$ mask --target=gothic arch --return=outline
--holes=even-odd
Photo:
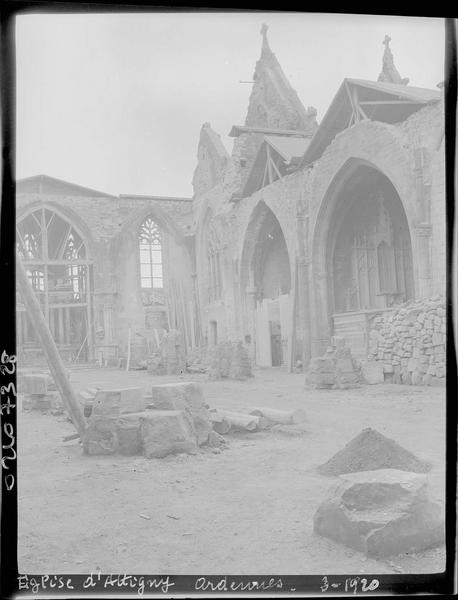
[[[80,216],[71,209],[50,201],[36,201],[28,205],[17,211],[16,222],[18,223],[37,210],[43,208],[51,211],[55,213],[65,221],[69,222],[84,241],[85,243],[88,255],[88,260],[93,260],[95,255],[95,245],[93,236],[88,226]]]
[[[21,259],[52,335],[64,359],[74,361],[79,359],[88,360],[93,354],[93,317],[92,312],[93,294],[93,261],[90,246],[87,242],[90,238],[81,222],[71,211],[63,210],[52,203],[37,202],[30,205],[18,215],[16,240],[17,254]],[[17,344],[19,352],[23,354],[24,360],[40,351],[33,325],[19,293],[17,307]]]
[[[255,264],[261,259],[259,255],[261,246],[260,241],[260,234],[270,221],[280,234],[283,240],[286,252],[288,256],[290,282],[292,279],[291,253],[288,247],[287,238],[279,219],[272,209],[268,206],[264,200],[260,200],[256,204],[251,213],[243,238],[243,243],[240,261],[240,278],[242,295],[245,295],[247,287],[251,287],[255,285],[256,275],[255,270],[259,265]]]
[[[406,214],[411,232],[418,218],[413,156],[407,152],[408,142],[394,126],[382,122],[364,121],[338,134],[316,163],[313,170],[313,183],[310,201],[310,224],[312,233],[318,227],[331,207],[330,203],[339,185],[344,184],[344,177],[351,177],[351,170],[356,168],[361,164],[371,166],[381,172],[388,178],[398,194]]]
[[[333,178],[320,204],[316,217],[312,240],[312,301],[315,313],[312,322],[312,337],[315,341],[315,354],[319,348],[321,352],[333,330],[332,313],[387,308],[393,304],[415,297],[414,261],[411,222],[397,188],[386,174],[368,160],[352,157],[346,161]],[[360,285],[359,273],[365,273],[364,280]]]
[[[141,224],[146,218],[151,217],[158,225],[161,230],[171,235],[177,243],[184,244],[184,236],[173,220],[161,207],[152,205],[154,206],[144,206],[140,209],[135,210],[124,222],[118,235],[118,239],[122,239],[124,235],[128,234],[133,230],[137,231]]]

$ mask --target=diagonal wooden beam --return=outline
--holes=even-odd
[[[20,257],[17,257],[16,264],[16,280],[26,309],[48,363],[52,375],[56,385],[61,393],[63,402],[82,440],[83,440],[86,429],[86,422],[76,395],[69,381],[66,370],[48,326],[42,312],[40,305],[32,288],[28,280],[26,272]]]

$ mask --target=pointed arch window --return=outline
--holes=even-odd
[[[156,222],[151,217],[147,217],[140,226],[139,239],[140,270],[141,288],[144,289],[163,288],[163,267],[162,244],[162,237],[161,232]]]
[[[68,218],[52,207],[42,206],[25,215],[18,221],[16,231],[16,248],[54,339],[66,360],[86,360],[92,350],[92,263],[86,243],[76,226]],[[19,349],[36,348],[38,343],[33,325],[18,290],[17,303],[17,345]]]

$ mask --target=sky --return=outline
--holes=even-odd
[[[267,23],[270,46],[305,107],[316,106],[320,122],[344,77],[376,80],[381,69],[384,36],[389,33],[396,66],[402,77],[409,77],[411,85],[435,89],[444,78],[444,23],[442,19],[430,18],[271,12],[201,13],[81,14],[30,14],[17,16],[16,47],[17,86],[16,109],[16,178],[45,174],[115,195],[126,194],[191,197],[200,128],[207,121],[220,136],[230,154],[234,140],[227,136],[233,124],[244,125],[251,88],[252,75],[261,50],[260,25]]]

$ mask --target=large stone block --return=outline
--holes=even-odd
[[[141,454],[142,448],[141,432],[140,431],[141,423],[140,416],[144,413],[135,413],[118,416],[94,415],[90,418],[83,443],[84,452],[91,455],[108,454],[119,453],[129,455]]]
[[[197,451],[197,440],[192,419],[186,411],[172,410],[151,410],[144,413],[141,418],[141,433],[144,455],[148,458],[162,458],[170,454],[184,453],[195,454]]]
[[[143,389],[139,387],[135,388],[131,388],[106,390],[97,390],[93,403],[92,412],[95,415],[116,416],[120,414],[131,413],[143,411],[145,404],[143,396]]]
[[[193,422],[199,445],[205,444],[212,429],[209,412],[205,404],[202,389],[200,385],[194,382],[181,382],[179,383],[173,383],[157,385],[153,385],[151,389],[152,395],[152,403],[155,409],[172,410],[181,410],[187,412],[191,418]]]
[[[369,471],[340,476],[338,483],[332,488],[328,497],[319,507],[314,517],[314,531],[318,534],[329,538],[374,557],[384,557],[398,555],[402,553],[414,553],[444,543],[445,535],[443,512],[439,503],[429,500],[426,476],[392,469]]]
[[[83,441],[83,446],[84,452],[90,455],[113,454],[117,452],[119,445],[116,427],[116,417],[109,417],[101,415],[92,417],[86,429]]]
[[[48,392],[50,386],[49,385],[51,381],[50,377],[46,374],[32,373],[34,374],[27,374],[23,375],[22,380],[23,378],[24,393],[32,395],[46,395]]]

